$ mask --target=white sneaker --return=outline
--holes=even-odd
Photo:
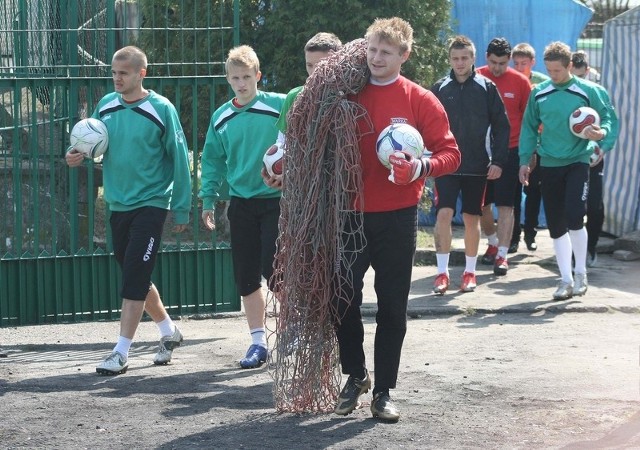
[[[114,375],[123,374],[127,372],[128,366],[128,362],[126,357],[118,352],[114,351],[102,362],[96,367],[96,372],[103,375]]]
[[[568,282],[560,281],[557,289],[553,295],[553,300],[565,300],[571,298],[573,295],[573,284]]]
[[[172,357],[172,351],[176,348],[180,346],[183,340],[183,337],[179,329],[176,326],[174,333],[170,336],[163,336],[160,341],[159,345],[159,349],[155,356],[154,355],[153,363],[157,365],[164,365],[170,362]]]
[[[573,287],[574,295],[579,296],[583,296],[586,292],[588,288],[587,273],[581,274],[576,273],[574,276],[574,285]]]

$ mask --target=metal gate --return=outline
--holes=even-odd
[[[148,54],[149,64],[145,86],[169,98],[178,109],[192,157],[193,209],[189,230],[175,237],[166,229],[153,278],[163,296],[164,303],[171,315],[205,312],[238,311],[241,305],[233,281],[230,251],[224,237],[201,228],[197,195],[199,184],[199,155],[212,111],[227,98],[228,89],[224,74],[224,60],[227,50],[239,42],[239,1],[153,0],[0,0],[0,220],[0,326],[118,318],[120,305],[118,289],[120,275],[113,255],[107,224],[109,213],[102,199],[101,164],[91,163],[78,169],[68,169],[64,160],[70,128],[79,120],[90,115],[98,100],[112,89],[109,63],[115,50],[125,45],[138,45]]]

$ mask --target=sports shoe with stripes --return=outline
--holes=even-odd
[[[240,364],[241,368],[246,369],[257,368],[266,362],[268,354],[268,350],[264,347],[256,344],[252,344],[249,348],[244,358],[240,359]]]
[[[585,273],[579,274],[581,273],[576,273],[574,276],[573,295],[578,296],[584,296],[587,291],[588,287],[587,274]]]
[[[123,355],[118,352],[114,351],[103,361],[96,367],[96,372],[103,375],[115,375],[127,373],[128,365],[127,357]]]
[[[495,261],[498,251],[498,246],[490,245],[489,245],[486,251],[481,260],[482,264],[487,265],[492,265],[496,262]]]
[[[163,365],[167,364],[171,361],[172,355],[172,351],[176,348],[180,346],[183,340],[183,337],[179,329],[176,326],[174,333],[170,336],[163,336],[160,341],[158,351],[154,357],[153,362],[156,365]]]
[[[499,257],[497,257],[494,264],[494,274],[499,276],[504,275],[506,275],[508,270],[508,262],[507,258]]]
[[[476,277],[475,273],[468,272],[464,272],[462,276],[461,286],[460,287],[460,291],[465,292],[473,292],[477,286]]]
[[[571,282],[560,281],[556,290],[553,295],[553,300],[567,300],[573,296],[573,286]]]
[[[371,379],[367,370],[365,368],[365,375],[363,379],[359,379],[351,375],[348,379],[337,400],[334,412],[339,415],[349,415],[359,404],[359,398],[362,394],[367,393],[371,386]]]
[[[373,417],[384,421],[396,423],[400,418],[400,414],[392,401],[388,392],[379,392],[374,397],[370,407]]]
[[[449,277],[446,273],[442,273],[437,275],[434,283],[433,292],[436,294],[443,295],[448,288],[450,283]]]

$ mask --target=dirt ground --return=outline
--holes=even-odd
[[[240,370],[236,363],[248,344],[244,316],[177,322],[186,338],[183,346],[175,351],[172,364],[160,368],[150,363],[158,341],[155,328],[149,321],[142,324],[135,340],[128,373],[115,377],[98,376],[94,365],[110,352],[118,330],[117,322],[25,327],[0,329],[0,345],[9,356],[0,360],[0,448],[105,448],[210,449],[258,448],[262,449],[307,448],[357,449],[561,448],[640,448],[640,424],[639,315],[624,313],[552,313],[541,311],[534,314],[424,316],[410,319],[402,357],[398,387],[391,392],[403,416],[396,425],[374,421],[369,411],[370,393],[363,396],[364,406],[346,418],[330,414],[306,415],[278,414],[273,410],[272,380],[267,369]],[[366,355],[372,368],[373,318],[366,318]]]

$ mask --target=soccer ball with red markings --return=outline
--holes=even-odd
[[[263,157],[263,164],[266,170],[270,176],[281,175],[283,174],[284,150],[282,146],[278,144],[273,144],[268,148]]]
[[[77,122],[72,129],[69,137],[70,141],[70,146],[81,153],[87,158],[97,158],[106,152],[109,142],[107,128],[103,122],[94,118],[86,118]]]
[[[574,111],[569,118],[569,127],[571,132],[576,136],[580,138],[587,139],[586,134],[590,126],[595,125],[600,126],[600,117],[597,111],[589,107],[583,106]]]
[[[423,157],[424,149],[424,145],[422,135],[414,127],[408,124],[400,123],[387,126],[379,135],[376,145],[377,155],[380,161],[385,167],[390,168],[389,157],[392,153],[399,151],[406,152],[417,158]]]

